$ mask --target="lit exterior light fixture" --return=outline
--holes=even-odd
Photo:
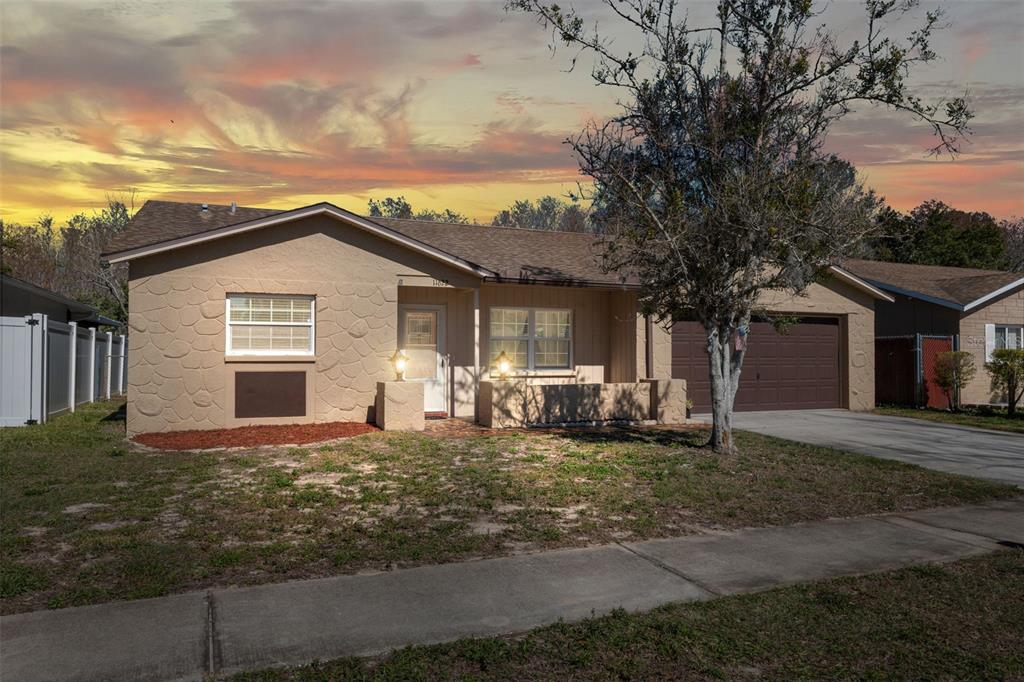
[[[504,350],[502,350],[496,358],[495,360],[499,375],[501,379],[506,379],[510,375],[512,368],[512,362]]]
[[[398,349],[390,359],[392,365],[396,374],[396,381],[405,381],[405,374],[408,366],[409,358],[402,349]]]

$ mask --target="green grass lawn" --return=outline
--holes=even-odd
[[[883,415],[914,418],[951,424],[1018,433],[1024,434],[1024,405],[1012,419],[1008,416],[1005,408],[993,407],[966,407],[961,412],[953,413],[945,410],[929,409],[921,409],[898,406],[881,406],[875,409],[875,413]]]
[[[893,461],[871,458],[747,434],[738,435],[743,455],[724,457],[696,447],[707,435],[699,431],[632,430],[528,432],[462,437],[378,432],[321,447],[281,447],[196,453],[149,451],[126,442],[117,403],[94,404],[43,425],[0,430],[0,532],[0,606],[5,613],[147,597],[213,586],[261,583],[563,547],[758,526],[975,502],[1017,494],[1012,486],[929,471]]]
[[[1020,680],[1024,672],[1024,551],[1011,550],[943,565],[926,565],[870,576],[835,579],[751,595],[727,597],[708,602],[671,605],[643,614],[616,613],[575,624],[559,624],[534,630],[520,637],[469,639],[442,645],[410,647],[383,658],[365,659],[352,658],[286,670],[271,670],[235,676],[234,682],[378,680],[886,680]]]

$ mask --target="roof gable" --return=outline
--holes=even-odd
[[[159,210],[159,205],[147,215],[143,225],[145,229],[159,224],[161,217],[168,221],[170,226],[148,231],[150,235],[157,231],[165,235],[184,233],[155,243],[104,254],[112,262],[120,262],[179,248],[317,215],[327,215],[363,229],[378,236],[482,277],[492,274],[484,268],[429,245],[358,216],[327,202],[287,211],[275,211],[264,216],[227,224],[217,224],[214,216],[199,219],[215,221],[211,224],[203,222],[198,225],[202,229],[186,232],[187,226],[173,220],[173,216]],[[246,217],[242,209],[237,209],[231,216]],[[204,213],[211,209],[205,205],[199,209]],[[220,211],[217,219],[223,221],[224,212]]]
[[[104,256],[112,262],[124,261],[313,215],[325,213],[472,272],[481,277],[498,281],[543,282],[613,286],[627,284],[620,275],[603,271],[593,235],[562,232],[359,216],[327,202],[287,211],[238,207],[232,212],[230,207],[157,201],[149,201],[138,212],[127,229],[114,239]]]

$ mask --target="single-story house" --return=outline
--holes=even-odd
[[[122,323],[104,316],[94,307],[74,300],[52,291],[6,274],[0,272],[0,315],[8,317],[20,317],[39,313],[45,314],[52,320],[64,323],[74,322],[83,327],[96,327],[100,326],[123,327]]]
[[[590,393],[602,402],[613,387],[649,379],[670,379],[675,362],[672,333],[646,321],[638,310],[635,284],[603,271],[593,237],[584,234],[362,217],[326,202],[291,210],[148,201],[104,254],[110,262],[129,262],[128,433],[265,424],[374,419],[377,383],[396,378],[389,360],[402,348],[411,360],[406,378],[424,383],[424,411],[429,414],[480,418],[496,395],[484,390],[497,378],[493,361],[504,350],[519,384],[531,386],[597,385]],[[774,308],[834,322],[831,362],[837,406],[866,410],[873,406],[873,304],[888,295],[837,267],[804,297],[768,301]],[[565,396],[553,388],[542,399],[553,401]]]
[[[850,260],[843,265],[846,269],[892,295],[893,302],[880,302],[876,307],[876,335],[881,339],[897,337],[933,337],[948,338],[950,347],[973,353],[977,372],[974,378],[962,392],[960,399],[963,404],[984,404],[1001,401],[1001,397],[992,393],[990,379],[983,367],[996,348],[1024,348],[1024,274],[1016,272],[857,260]]]

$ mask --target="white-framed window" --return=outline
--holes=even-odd
[[[1020,349],[1024,348],[1024,325],[995,325],[994,349]]]
[[[489,366],[494,369],[497,356],[504,350],[515,370],[549,370],[570,369],[572,365],[572,319],[571,310],[497,307],[490,309],[489,326]]]
[[[226,302],[226,355],[312,356],[314,352],[315,332],[315,300],[313,296],[246,294],[228,294]]]

